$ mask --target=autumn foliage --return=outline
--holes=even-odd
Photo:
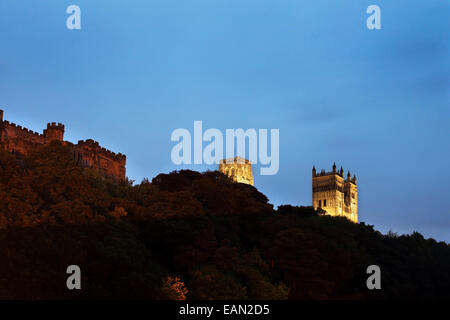
[[[182,171],[159,175],[151,181],[145,180],[135,185],[130,181],[114,183],[93,170],[83,169],[74,163],[69,150],[55,142],[19,163],[9,154],[0,152],[0,299],[87,299],[98,298],[121,299],[308,299],[449,298],[450,276],[450,247],[445,243],[423,238],[420,234],[398,236],[394,234],[382,235],[371,226],[354,224],[344,219],[318,215],[312,208],[285,206],[275,210],[266,197],[252,186],[234,183],[219,172]],[[379,292],[369,291],[366,286],[366,267],[372,264],[380,265],[382,271],[383,290]],[[82,290],[68,290],[66,286],[66,267],[75,264],[82,269]]]

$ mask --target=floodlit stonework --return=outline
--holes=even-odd
[[[224,174],[230,177],[235,182],[248,184],[253,186],[254,182],[252,172],[252,165],[250,161],[240,157],[236,157],[232,159],[221,160],[219,164],[219,171]]]
[[[332,172],[326,172],[323,170],[318,174],[314,166],[312,170],[312,183],[313,207],[316,209],[320,208],[326,211],[327,214],[334,216],[343,216],[356,223],[358,222],[358,197],[356,176],[351,177],[350,172],[347,173],[347,180],[344,179],[344,172],[342,168],[338,171],[336,169],[336,165],[333,164]]]
[[[77,145],[64,140],[65,126],[59,123],[49,123],[42,134],[37,133],[18,125],[3,120],[3,110],[0,110],[0,150],[5,150],[15,155],[18,159],[22,158],[55,140],[63,143],[63,145],[70,147],[75,161],[82,167],[88,167],[96,169],[101,172],[106,176],[116,179],[125,179],[126,175],[126,156],[120,153],[116,154],[100,146],[98,142],[90,139],[83,141],[79,141]]]

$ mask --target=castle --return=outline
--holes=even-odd
[[[343,216],[356,223],[358,222],[358,205],[356,176],[351,177],[350,172],[347,173],[347,180],[344,179],[344,172],[342,166],[338,172],[336,169],[336,165],[333,163],[332,172],[326,172],[323,169],[320,173],[316,173],[315,167],[313,165],[312,174],[312,196],[314,210],[320,208],[326,211],[328,215],[337,216]]]
[[[118,180],[126,179],[126,156],[120,153],[116,154],[100,146],[98,142],[90,139],[85,141],[79,141],[77,145],[64,140],[65,126],[59,123],[49,123],[42,134],[37,133],[10,122],[3,120],[3,110],[0,110],[0,150],[4,150],[16,156],[19,160],[24,157],[55,140],[60,142],[71,149],[74,159],[80,166],[85,167],[94,168],[108,177]]]
[[[250,161],[240,157],[234,157],[236,158],[221,160],[219,164],[219,171],[224,174],[230,177],[235,182],[248,184],[253,186],[254,182],[252,172],[252,165]]]

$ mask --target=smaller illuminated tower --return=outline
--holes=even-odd
[[[239,157],[234,158],[221,160],[219,166],[219,171],[224,174],[230,177],[235,182],[248,184],[253,186],[254,182],[252,172],[252,165],[250,161],[246,159]]]

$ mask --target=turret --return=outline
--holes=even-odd
[[[340,172],[339,171],[341,177],[342,176],[343,176],[344,171],[341,165]]]
[[[56,123],[54,122],[52,123],[48,123],[47,125],[47,129],[44,130],[44,143],[47,144],[55,140],[63,142],[64,136],[65,126],[60,123]]]
[[[347,176],[347,180],[350,181],[351,180],[351,176],[350,171],[348,171]]]
[[[333,163],[333,168],[332,166],[333,173],[336,173],[336,165],[337,164]]]
[[[354,175],[352,181],[355,185],[357,182],[356,175]]]
[[[312,171],[312,176],[315,177],[316,175],[316,170],[315,166],[313,166]]]
[[[3,122],[3,115],[4,111],[0,109],[0,122]]]

